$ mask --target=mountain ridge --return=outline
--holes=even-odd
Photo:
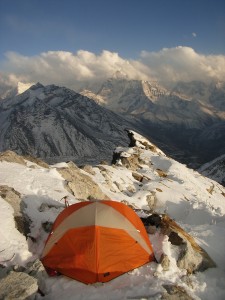
[[[211,83],[210,85],[200,82],[195,81],[188,83],[179,83],[174,88],[170,90],[163,88],[156,82],[152,82],[137,80],[130,80],[124,78],[111,78],[105,81],[97,93],[85,91],[80,93],[87,95],[101,105],[110,109],[128,119],[132,118],[133,122],[139,123],[142,134],[151,139],[172,157],[195,168],[223,154],[225,147],[225,142],[223,136],[223,131],[225,124],[225,83]],[[205,147],[208,143],[209,150]]]
[[[38,83],[20,95],[0,102],[0,114],[1,118],[0,125],[1,130],[0,139],[0,150],[4,151],[9,149],[15,151],[19,154],[29,154],[39,157],[48,161],[58,161],[72,158],[81,164],[83,159],[93,161],[100,157],[109,161],[109,153],[111,153],[115,146],[121,143],[125,145],[129,142],[124,130],[130,124],[111,111],[98,105],[93,101],[71,90],[51,85],[45,87]]]
[[[94,89],[83,89],[79,90],[80,94],[93,100],[99,105],[112,111],[123,118],[122,122],[129,123],[128,128],[133,128],[152,140],[164,150],[167,154],[183,163],[195,168],[223,154],[225,147],[225,141],[223,133],[225,128],[225,83],[221,82],[208,84],[201,82],[195,81],[187,83],[181,82],[171,89],[162,87],[159,83],[140,80],[130,80],[127,75],[120,71],[113,76],[102,83],[97,91]]]

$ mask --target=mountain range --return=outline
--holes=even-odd
[[[102,152],[101,156],[108,160],[112,149],[115,145],[126,142],[126,136],[123,132],[124,128],[134,129],[153,141],[168,155],[181,162],[195,168],[224,154],[225,144],[224,134],[225,130],[225,82],[207,84],[202,82],[193,81],[188,83],[180,82],[170,89],[162,87],[156,82],[137,80],[131,80],[123,73],[117,72],[114,76],[91,88],[78,90],[79,94],[63,87],[36,85],[21,95],[15,96],[15,90],[1,93],[3,99],[0,107],[1,125],[1,151],[6,150],[6,147],[23,154],[27,152],[40,157],[48,161],[55,160],[59,157],[64,158],[74,157],[77,163],[82,162],[84,155],[91,161],[97,161],[98,151]],[[27,87],[20,83],[18,90],[22,91]],[[91,143],[82,143],[87,138]],[[26,105],[33,101],[35,106]],[[7,114],[8,115],[6,125],[4,121]],[[109,151],[102,155],[107,148]],[[24,123],[25,118],[28,123]]]
[[[94,101],[71,90],[51,85],[45,87],[38,83],[19,95],[0,101],[0,151],[4,151],[9,149],[24,155],[30,155],[41,158],[48,162],[55,162],[72,160],[79,164],[86,163],[93,163],[102,160],[110,161],[113,149],[117,146],[122,145],[128,145],[129,141],[125,129],[132,126],[121,117],[113,112],[105,108],[98,105]]]
[[[169,90],[162,87],[156,82],[152,82],[137,80],[129,80],[124,76],[119,75],[105,81],[96,93],[86,90],[81,91],[81,93],[93,99],[101,105],[108,108],[117,113],[121,114],[128,119],[132,118],[132,121],[140,125],[142,133],[153,141],[164,150],[167,154],[176,159],[193,167],[196,167],[221,155],[224,154],[225,144],[224,131],[225,133],[225,83],[212,83],[208,84],[196,81],[187,83],[181,82]]]

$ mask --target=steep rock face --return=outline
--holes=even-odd
[[[72,160],[79,164],[90,162],[97,162],[104,159],[108,161],[111,160],[111,154],[113,149],[119,145],[126,145],[128,142],[127,134],[123,131],[129,124],[116,114],[98,105],[93,101],[83,96],[65,88],[61,88],[53,85],[45,87],[38,83],[22,94],[10,99],[5,100],[0,103],[0,151],[4,151],[10,149],[20,154],[39,157],[49,162]]]

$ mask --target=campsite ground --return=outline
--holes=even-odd
[[[225,258],[224,254],[225,244],[225,207],[224,188],[215,182],[203,177],[198,173],[167,157],[148,150],[142,152],[142,159],[151,160],[151,166],[143,164],[141,173],[151,180],[143,180],[141,184],[132,176],[132,171],[122,165],[114,166],[99,166],[93,167],[94,175],[86,174],[92,178],[110,198],[119,201],[126,201],[139,208],[145,209],[149,207],[146,198],[152,190],[156,191],[158,212],[166,212],[184,229],[193,236],[199,245],[204,248],[216,263],[218,267],[187,276],[186,271],[178,268],[175,262],[177,255],[176,248],[158,231],[153,235],[149,235],[156,256],[163,252],[169,257],[171,263],[167,271],[163,270],[161,264],[152,262],[119,277],[105,284],[86,285],[61,275],[55,278],[43,277],[42,288],[45,296],[36,295],[36,299],[65,299],[69,300],[76,299],[80,300],[93,299],[160,299],[166,285],[175,285],[183,288],[192,299],[217,300],[225,300]],[[25,165],[3,161],[0,164],[0,184],[12,187],[21,194],[22,200],[26,207],[25,212],[31,221],[30,234],[36,241],[27,240],[16,228],[14,219],[12,206],[0,196],[0,217],[1,221],[0,232],[1,239],[0,248],[1,263],[5,266],[16,265],[23,265],[39,257],[43,249],[47,234],[43,229],[42,224],[46,222],[53,222],[58,214],[63,210],[63,205],[59,202],[62,197],[69,194],[70,205],[79,201],[65,189],[65,181],[58,171],[59,167],[67,167],[66,163],[55,165],[47,169],[30,162]],[[162,177],[155,171],[159,169],[163,170],[168,176]],[[46,209],[39,211],[42,203],[47,204]],[[213,191],[209,194],[209,188],[214,185]],[[113,188],[109,188],[109,181],[113,184]],[[129,148],[128,154],[132,151]]]

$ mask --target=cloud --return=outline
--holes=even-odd
[[[199,54],[189,47],[184,47],[180,46],[175,48],[165,48],[158,52],[149,52],[143,51],[141,54],[141,62],[151,70],[151,76],[155,77],[161,81],[165,82],[188,81],[198,80],[206,82],[209,82],[213,80],[224,81],[225,75],[225,55],[207,55]]]
[[[198,35],[194,32],[193,31],[192,35],[195,39],[197,36]]]
[[[31,57],[23,56],[14,52],[8,52],[6,55],[6,60],[4,63],[4,70],[9,74],[13,74],[17,77],[19,81],[34,82],[40,81],[44,84],[50,84],[52,83],[66,86],[75,89],[87,82],[91,82],[95,83],[112,76],[116,71],[121,70],[128,75],[129,78],[144,79],[148,80],[148,76],[143,71],[144,68],[139,61],[129,61],[122,58],[116,53],[104,50],[99,56],[91,52],[80,50],[75,54],[63,51],[52,51],[41,53],[40,55]]]
[[[157,80],[163,83],[173,83],[177,81],[186,81],[199,80],[203,81],[224,80],[225,76],[225,56],[221,55],[205,55],[197,53],[193,48],[180,46],[175,48],[165,48],[157,52],[152,52],[142,51],[138,60],[128,60],[121,57],[117,53],[104,50],[98,55],[88,51],[80,50],[74,53],[63,51],[48,51],[36,56],[24,56],[14,52],[8,52],[4,61],[2,73],[0,73],[0,81],[5,80],[6,76],[13,84],[17,81],[30,82],[40,82],[44,84],[56,84],[77,90],[88,83],[90,86],[102,81],[110,77],[119,70],[127,74],[130,79]]]

